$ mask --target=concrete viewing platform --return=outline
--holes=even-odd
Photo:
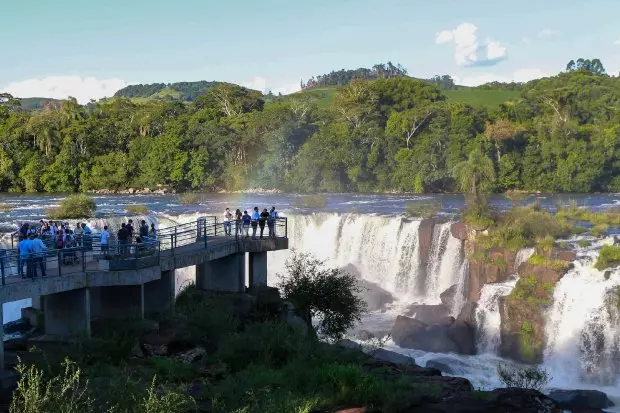
[[[46,334],[60,336],[90,336],[91,320],[118,316],[143,318],[149,314],[161,313],[173,305],[176,291],[174,269],[196,266],[196,287],[205,290],[227,292],[244,292],[246,287],[246,257],[247,253],[248,286],[267,285],[267,252],[288,249],[288,241],[285,218],[279,218],[275,236],[261,239],[246,238],[241,236],[226,235],[221,223],[203,218],[196,222],[162,230],[151,243],[112,246],[88,245],[76,250],[74,262],[63,262],[68,250],[49,252],[39,260],[44,262],[47,274],[43,278],[39,272],[35,278],[22,278],[17,268],[25,265],[16,258],[14,269],[10,260],[4,260],[0,304],[32,297],[33,305],[21,313]],[[4,348],[0,347],[0,368],[4,367]],[[35,260],[32,267],[42,265]],[[234,227],[230,233],[238,233]]]

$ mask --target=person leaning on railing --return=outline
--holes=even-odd
[[[32,277],[36,278],[37,274],[37,265],[41,270],[41,275],[45,278],[46,274],[45,255],[47,250],[47,248],[38,235],[36,231],[30,235],[31,243],[31,248],[33,256]]]

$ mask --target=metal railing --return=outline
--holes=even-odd
[[[242,221],[227,221],[210,216],[201,218],[196,221],[158,230],[155,235],[142,237],[141,242],[126,242],[116,241],[105,244],[101,244],[98,234],[84,234],[75,236],[75,246],[68,248],[55,248],[55,236],[49,235],[39,236],[48,250],[40,253],[20,254],[18,248],[19,232],[12,234],[12,249],[0,249],[0,271],[2,285],[25,278],[34,280],[44,276],[59,276],[90,271],[111,271],[132,270],[159,265],[162,251],[169,251],[173,256],[176,249],[183,246],[201,243],[201,247],[207,248],[210,240],[218,239],[220,246],[223,238],[233,243],[246,238],[264,239],[288,237],[287,218],[268,219],[262,222],[253,222],[245,226]]]

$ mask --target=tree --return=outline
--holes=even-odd
[[[401,112],[394,112],[387,121],[386,130],[390,133],[400,136],[404,138],[407,150],[410,146],[411,140],[427,122],[435,112],[435,108],[432,106],[428,106],[423,108],[416,108]]]
[[[494,182],[495,178],[495,172],[491,159],[478,148],[470,153],[467,160],[461,162],[454,167],[453,174],[459,185],[462,191],[469,191],[473,194],[478,194],[479,189],[483,188]]]
[[[520,129],[519,127],[508,120],[504,119],[500,119],[492,123],[490,122],[486,122],[485,129],[485,135],[488,139],[494,143],[496,149],[497,155],[497,161],[500,162],[501,158],[501,151],[500,146],[501,142],[508,140],[513,138]]]
[[[566,69],[567,72],[576,71],[580,70],[592,72],[592,73],[602,75],[606,73],[606,71],[602,63],[599,59],[586,59],[580,58],[576,61],[572,60],[567,64]]]
[[[340,269],[326,268],[324,261],[318,260],[310,254],[293,251],[292,256],[286,261],[286,273],[278,275],[281,279],[279,286],[285,300],[290,301],[306,323],[309,329],[314,331],[312,325],[313,319],[318,320],[317,332],[331,340],[338,340],[359,321],[366,308],[364,301],[359,297],[360,289],[357,279],[352,275]]]

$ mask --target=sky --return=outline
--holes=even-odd
[[[108,96],[128,84],[207,80],[227,81],[264,91],[290,93],[299,89],[300,80],[343,68],[371,67],[375,63],[390,61],[404,65],[412,76],[425,78],[449,73],[460,85],[477,85],[492,81],[524,81],[555,74],[564,69],[568,61],[580,57],[601,59],[609,74],[617,75],[620,70],[620,0],[591,0],[587,2],[570,0],[315,0],[311,2],[292,0],[130,0],[85,1],[81,0],[0,0],[0,90],[22,97],[38,96],[60,98],[74,95],[81,103]]]

